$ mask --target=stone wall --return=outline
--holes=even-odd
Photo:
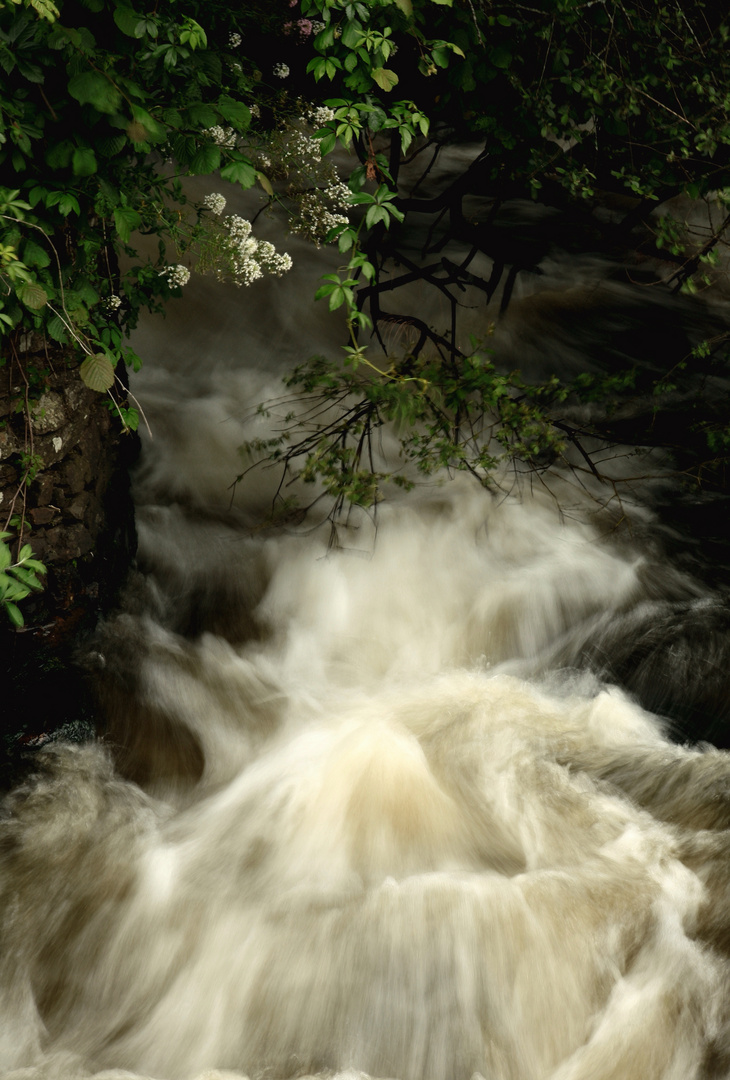
[[[22,542],[31,544],[34,554],[48,566],[47,589],[20,602],[26,626],[14,630],[0,609],[0,684],[5,689],[0,721],[5,752],[21,738],[32,739],[73,719],[86,710],[84,687],[72,661],[77,647],[115,603],[135,552],[134,518],[127,471],[139,452],[137,436],[123,435],[117,417],[107,408],[108,396],[91,391],[79,380],[77,359],[69,359],[62,350],[48,352],[26,337],[23,351],[8,359],[0,370],[0,529],[12,518],[22,518]],[[22,483],[26,463],[30,462],[32,480]]]

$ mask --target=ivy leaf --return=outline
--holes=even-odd
[[[399,81],[399,77],[393,70],[382,68],[372,69],[370,74],[373,80],[386,92],[390,92]]]
[[[79,147],[74,150],[72,158],[72,168],[74,175],[83,177],[92,175],[97,172],[97,160],[94,151],[89,147]]]
[[[114,113],[119,109],[122,99],[120,91],[112,81],[101,73],[96,71],[89,71],[72,77],[68,84],[69,93],[81,104],[92,104],[99,112],[108,113]]]
[[[108,356],[102,353],[86,356],[80,367],[80,376],[85,385],[92,390],[98,392],[106,392],[114,383],[114,367]]]
[[[16,294],[21,301],[27,307],[33,310],[39,310],[46,306],[48,300],[48,296],[44,288],[36,282],[26,282],[17,287]]]
[[[116,231],[124,243],[128,243],[132,230],[136,228],[141,222],[141,215],[136,211],[127,207],[120,207],[115,209],[113,213]]]

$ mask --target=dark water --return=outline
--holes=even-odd
[[[728,608],[710,529],[695,530],[666,452],[603,451],[605,484],[568,468],[539,483],[505,474],[493,494],[468,477],[437,476],[350,520],[333,551],[325,509],[274,527],[267,515],[278,477],[260,470],[230,497],[242,441],[269,431],[254,405],[279,392],[278,376],[306,354],[337,348],[342,322],[311,304],[315,281],[336,259],[291,240],[295,269],[289,278],[240,291],[195,278],[166,321],[142,327],[136,343],[148,364],[134,385],[151,431],[135,481],[141,552],[122,613],[100,630],[86,657],[108,733],[97,743],[50,746],[37,756],[39,774],[10,797],[2,824],[0,1075],[11,1080],[116,1080],[360,1075],[421,1080],[683,1080],[729,1076],[730,758],[697,739],[727,744]],[[561,251],[555,227],[540,249],[540,275],[521,275],[493,341],[507,361],[530,372],[579,370],[635,358],[649,366],[702,332],[701,309],[635,293],[606,258]],[[499,295],[464,319],[466,332],[493,320]],[[543,236],[517,207],[509,227]]]

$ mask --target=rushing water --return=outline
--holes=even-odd
[[[707,732],[727,718],[727,607],[706,581],[666,554],[677,546],[654,516],[655,488],[638,480],[619,507],[570,477],[490,494],[470,479],[436,477],[340,530],[337,550],[316,515],[276,527],[265,522],[273,476],[254,473],[231,504],[229,483],[241,467],[236,447],[265,424],[251,406],[276,390],[276,376],[303,352],[337,347],[341,327],[311,307],[312,284],[324,266],[292,244],[301,270],[292,283],[259,283],[249,295],[196,280],[166,325],[144,328],[137,345],[155,360],[135,385],[153,433],[135,479],[141,559],[122,614],[103,627],[85,660],[96,681],[109,734],[100,743],[51,745],[38,755],[39,774],[11,796],[2,825],[0,1075],[6,1080],[172,1080],[345,1074],[423,1080],[706,1080],[730,1075],[730,761],[722,750],[680,744],[682,722]],[[518,291],[498,338],[532,364],[559,345],[544,332],[552,310],[571,365],[594,362],[592,341],[622,334],[642,318],[600,268],[577,282],[558,261],[539,295]],[[594,296],[603,276],[598,326]],[[645,712],[640,700],[675,720]]]

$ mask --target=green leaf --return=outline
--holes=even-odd
[[[114,383],[114,366],[106,354],[100,353],[86,357],[80,367],[80,376],[85,385],[92,390],[99,392],[106,392]]]
[[[221,156],[220,147],[212,145],[205,145],[198,148],[191,161],[189,167],[191,173],[197,175],[206,175],[218,169],[220,165]]]
[[[222,169],[220,174],[222,178],[231,182],[240,184],[245,190],[253,186],[256,180],[256,171],[253,166],[248,162],[231,162]]]
[[[4,606],[9,619],[16,627],[22,627],[24,624],[23,616],[18,607],[9,601],[4,601]]]
[[[120,207],[115,209],[113,213],[116,231],[124,243],[128,243],[133,230],[141,224],[142,219],[140,214],[136,211],[127,207]]]
[[[399,77],[393,70],[382,68],[372,69],[370,73],[373,80],[386,92],[390,92],[399,81]]]
[[[140,20],[140,16],[130,7],[123,6],[119,6],[115,8],[113,16],[115,22],[120,31],[125,35],[132,38],[136,38],[136,28]]]
[[[83,177],[93,175],[97,170],[97,161],[94,151],[88,147],[78,147],[73,151],[72,164],[72,168],[74,175]]]
[[[217,102],[217,108],[222,118],[227,121],[239,130],[244,130],[250,125],[251,117],[250,109],[242,102],[238,101],[227,95],[223,95]]]
[[[101,73],[96,71],[89,71],[72,77],[68,84],[68,92],[81,104],[92,104],[99,112],[112,113],[118,110],[122,101],[122,96],[115,84]]]
[[[411,0],[395,0],[397,6],[409,19],[412,15],[412,4]]]
[[[337,139],[335,133],[330,133],[320,141],[320,152],[322,157],[324,157],[332,151],[336,145]]]
[[[61,344],[67,343],[68,337],[66,326],[63,320],[60,316],[56,315],[46,324],[46,331],[51,338]]]
[[[69,140],[61,140],[63,141],[50,146],[47,151],[45,157],[46,162],[51,169],[55,170],[68,167],[71,162],[74,149],[72,142]]]
[[[48,300],[48,296],[44,288],[36,282],[24,283],[17,287],[16,294],[21,301],[27,307],[33,310],[39,310],[45,307]]]
[[[274,197],[274,190],[268,178],[261,172],[257,170],[256,175],[258,181],[261,186],[270,197]]]
[[[48,266],[51,261],[50,256],[39,244],[29,238],[25,242],[22,252],[22,259],[26,266],[31,267],[43,268]]]

